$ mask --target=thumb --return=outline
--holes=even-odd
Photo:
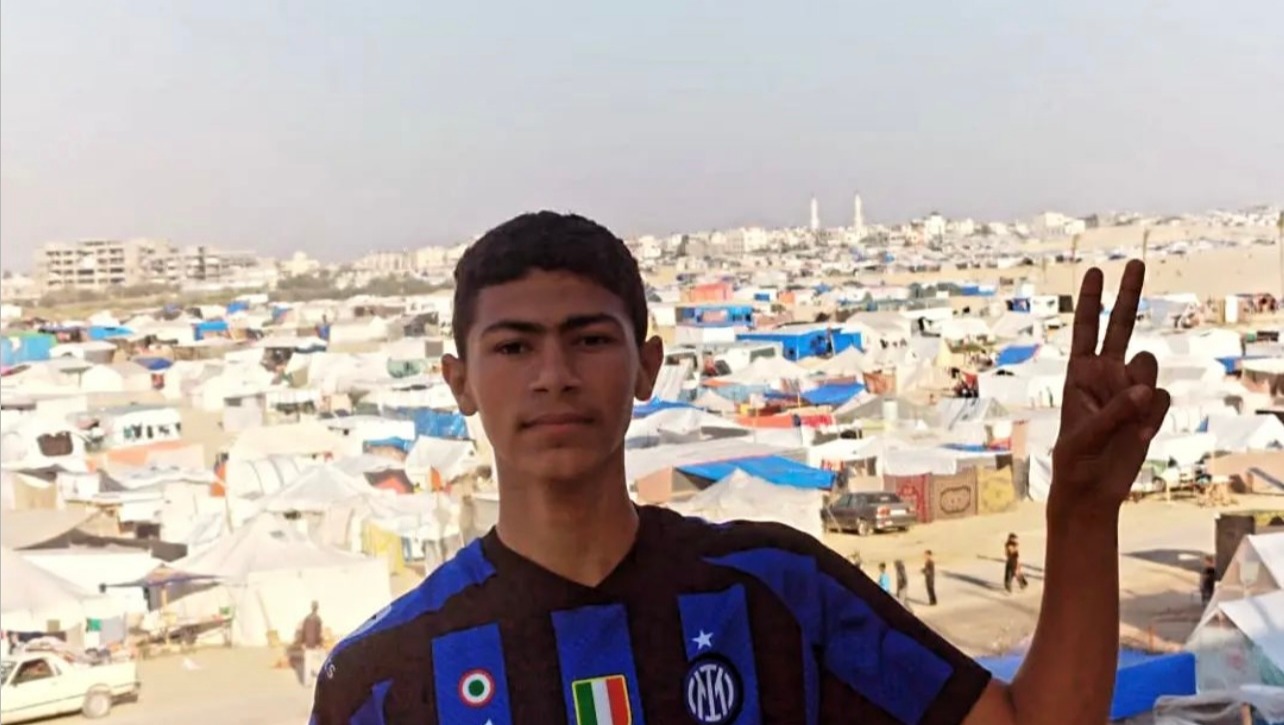
[[[1144,385],[1134,385],[1115,395],[1104,408],[1094,415],[1078,430],[1071,434],[1066,446],[1074,453],[1099,450],[1107,444],[1118,429],[1123,426],[1141,421],[1149,411],[1154,397],[1154,388]]]

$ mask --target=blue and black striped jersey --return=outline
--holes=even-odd
[[[658,508],[642,507],[639,534],[631,552],[598,587],[586,587],[557,576],[506,548],[492,530],[337,645],[319,677],[312,719],[313,725],[441,724],[454,725],[600,725],[877,723],[919,725],[962,722],[989,682],[989,673],[925,626],[851,564],[808,535],[782,525],[741,522],[717,526]]]

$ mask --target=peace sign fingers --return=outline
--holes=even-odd
[[[1145,277],[1145,264],[1138,260],[1130,260],[1125,267],[1119,291],[1114,305],[1101,351],[1101,356],[1123,361],[1125,357],[1130,339],[1133,331]]]

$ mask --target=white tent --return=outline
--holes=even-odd
[[[735,384],[750,385],[769,385],[775,387],[779,387],[782,381],[796,382],[807,379],[812,373],[802,366],[779,357],[757,358],[743,369],[733,374],[717,378],[717,380]]]
[[[245,429],[229,450],[229,462],[243,460],[253,460],[277,456],[315,456],[340,451],[346,448],[344,439],[317,421],[302,422]]]
[[[1213,597],[1207,606],[1201,621],[1207,621],[1217,610],[1221,603],[1279,591],[1284,587],[1284,532],[1246,536],[1242,539],[1231,561],[1223,573]]]
[[[1246,416],[1209,416],[1207,429],[1216,439],[1216,450],[1228,452],[1246,452],[1252,450],[1263,450],[1284,448],[1284,424],[1273,414]]]
[[[410,481],[424,487],[431,483],[431,471],[436,470],[441,476],[443,483],[447,483],[476,469],[481,463],[476,454],[475,444],[471,441],[461,441],[419,436],[403,462],[405,474]]]
[[[686,515],[698,517],[714,523],[742,520],[783,523],[820,539],[823,534],[821,511],[824,504],[824,491],[772,484],[738,469],[726,477],[686,500],[669,504],[672,509]]]
[[[119,604],[102,595],[82,588],[30,562],[22,555],[7,547],[0,547],[0,625],[3,629],[28,632],[46,632],[51,622],[57,622],[58,630],[73,630],[83,626],[87,618],[118,616],[122,610]]]
[[[355,498],[372,497],[382,492],[371,487],[363,477],[346,473],[331,465],[319,465],[307,469],[281,489],[265,497],[261,502],[262,510],[275,513],[299,512],[304,513],[321,513],[335,505]]]
[[[267,646],[271,630],[287,642],[315,600],[325,623],[335,633],[349,632],[392,599],[387,564],[381,559],[369,558],[313,543],[308,537],[272,515],[261,515],[201,552],[173,562],[170,567],[178,572],[215,577],[220,583],[215,587],[186,586],[171,600],[170,607],[181,616],[201,617],[216,613],[220,608],[231,607],[234,611],[232,643],[244,646]]]

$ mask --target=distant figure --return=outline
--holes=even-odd
[[[1018,539],[1016,533],[1010,533],[1004,547],[1005,558],[1004,585],[1005,589],[1008,593],[1012,593],[1012,584],[1014,579],[1023,591],[1027,588],[1028,583],[1020,567]]]
[[[932,552],[930,549],[925,551],[925,559],[922,573],[924,577],[925,587],[927,593],[929,606],[937,606],[937,598],[935,590],[935,580],[936,570]]]
[[[894,564],[896,588],[895,593],[896,598],[907,608],[910,606],[908,591],[908,577],[906,567],[903,560],[897,559]]]
[[[890,594],[892,592],[890,578],[887,571],[885,563],[879,563],[879,573],[878,582],[881,589]]]
[[[301,642],[303,654],[302,663],[302,683],[306,686],[311,684],[319,674],[324,663],[325,652],[324,648],[323,623],[319,613],[319,602],[313,601],[311,605],[311,612],[303,621],[301,629]]]
[[[1201,598],[1204,605],[1208,604],[1214,594],[1216,583],[1216,569],[1213,556],[1204,556],[1203,567],[1201,574]]]

